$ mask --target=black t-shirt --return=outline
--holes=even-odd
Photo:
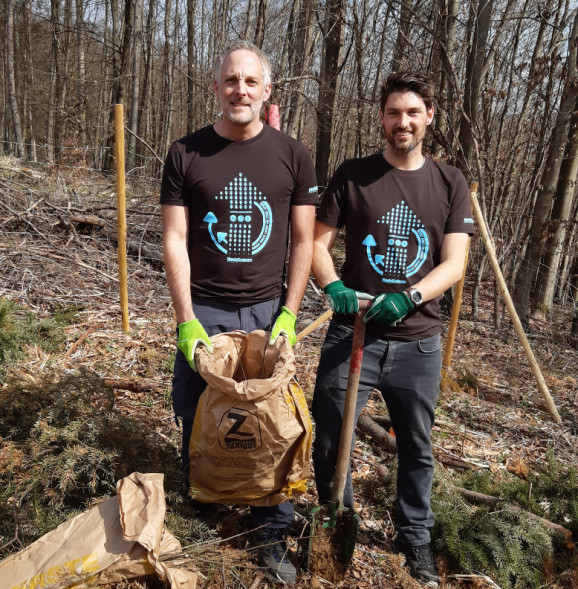
[[[345,161],[335,173],[322,200],[317,220],[333,227],[345,227],[345,261],[341,269],[342,280],[347,287],[373,294],[404,291],[420,280],[440,263],[441,246],[445,233],[473,233],[468,186],[462,173],[456,168],[437,163],[427,157],[421,169],[406,171],[393,168],[380,153],[364,158]],[[370,321],[367,327],[369,333],[376,336],[409,341],[430,336],[440,332],[439,302],[438,298],[419,306],[397,327],[389,328]],[[336,320],[352,324],[352,317],[342,316]]]
[[[223,302],[250,303],[268,300],[280,295],[287,246],[290,209],[292,205],[315,205],[318,201],[316,179],[312,161],[305,147],[292,138],[265,125],[257,136],[245,141],[232,141],[219,136],[211,125],[179,140],[171,146],[164,166],[160,204],[186,206],[189,210],[189,231],[188,244],[191,269],[192,297],[219,297]]]

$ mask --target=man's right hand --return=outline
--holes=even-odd
[[[356,291],[345,286],[341,280],[337,280],[328,284],[324,287],[324,291],[328,299],[330,306],[334,313],[339,314],[354,314],[358,312],[359,308],[359,304],[358,299],[373,299],[370,295]]]
[[[209,353],[213,352],[212,344],[210,339],[205,330],[197,318],[178,325],[178,340],[177,347],[185,356],[192,369],[197,372],[195,360],[195,353],[197,346],[202,345],[206,347]]]

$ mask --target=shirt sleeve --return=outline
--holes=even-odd
[[[332,227],[339,228],[343,227],[345,223],[347,211],[347,185],[346,162],[344,162],[338,168],[331,179],[327,188],[321,200],[321,204],[317,214],[317,220]]]
[[[291,205],[317,205],[319,201],[317,184],[315,171],[311,157],[304,145],[298,144],[296,159],[297,170],[295,188],[291,200]]]
[[[182,156],[178,142],[174,142],[170,148],[166,158],[162,176],[160,196],[160,203],[164,204],[182,206],[186,205],[183,195],[184,177],[183,171]]]
[[[456,173],[452,185],[452,193],[450,213],[447,218],[444,230],[444,234],[453,233],[465,233],[471,235],[475,233],[474,225],[474,221],[472,217],[469,190],[466,180],[463,174],[460,170],[454,168]]]

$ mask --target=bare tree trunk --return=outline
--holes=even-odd
[[[540,25],[530,62],[530,67],[527,79],[526,88],[521,109],[517,118],[515,130],[513,135],[515,138],[522,137],[522,130],[526,124],[530,110],[531,100],[537,84],[539,84],[539,67],[542,60],[540,60],[544,47],[544,40],[548,24],[547,20],[542,16],[540,21]],[[515,184],[509,180],[523,160],[526,153],[520,149],[516,149],[504,168],[499,185],[497,200],[502,203],[502,207],[508,207],[513,196]]]
[[[576,258],[574,264],[573,268],[571,272],[571,287],[573,303],[573,316],[571,330],[571,334],[574,347],[578,348],[578,258]]]
[[[159,147],[162,153],[166,153],[169,147],[170,129],[172,123],[173,109],[173,97],[175,65],[174,61],[176,48],[175,43],[178,19],[178,0],[175,0],[173,16],[173,7],[170,1],[165,2],[165,9],[164,32],[165,40],[163,50],[163,81],[162,92],[163,100],[162,117],[159,141]]]
[[[392,61],[391,71],[394,72],[401,70],[404,66],[404,57],[411,45],[409,42],[410,28],[411,24],[412,4],[412,0],[401,0],[401,4],[400,21],[396,40],[394,48],[394,53]]]
[[[17,102],[15,76],[14,55],[14,0],[6,0],[6,55],[8,96],[12,120],[12,124],[15,140],[17,157],[22,158],[26,157],[24,142],[22,131],[19,108]]]
[[[50,67],[49,95],[48,100],[47,143],[47,157],[48,163],[54,163],[55,155],[55,131],[57,100],[57,84],[60,70],[59,65],[60,10],[60,0],[51,0],[51,44]]]
[[[69,74],[74,67],[71,64],[71,39],[73,23],[72,11],[72,0],[64,0],[63,23],[60,36],[61,39],[59,48],[60,56],[60,74],[58,78],[57,89],[57,117],[55,131],[55,141],[58,146],[63,146],[70,143],[69,137],[76,134],[77,130],[74,126],[71,133],[70,126],[74,118],[69,114],[67,105],[69,94]],[[77,62],[73,57],[72,62]]]
[[[567,237],[562,260],[559,272],[560,277],[559,282],[560,287],[557,293],[561,305],[566,305],[569,297],[572,297],[570,280],[572,265],[577,257],[575,253],[578,246],[578,201],[574,203],[573,211],[570,216],[571,221],[567,229]]]
[[[267,0],[259,0],[257,11],[257,19],[254,38],[254,43],[257,47],[262,48],[263,43],[264,39],[265,26],[265,22],[267,6]]]
[[[135,0],[134,15],[134,31],[133,52],[132,75],[132,90],[130,114],[130,133],[127,148],[127,164],[129,169],[136,167],[137,145],[135,136],[138,134],[139,124],[140,81],[143,44],[143,0]]]
[[[107,110],[106,141],[106,146],[103,166],[105,170],[112,170],[113,158],[114,133],[113,128],[114,119],[113,104],[118,101],[119,93],[122,95],[121,80],[121,54],[120,50],[121,42],[121,27],[119,7],[119,0],[110,0],[111,33],[110,42],[112,47],[111,51],[112,63],[112,73],[113,83],[110,89],[110,94],[104,106]],[[128,0],[129,4],[133,0]]]
[[[28,151],[28,157],[33,161],[37,161],[36,146],[34,124],[34,117],[32,105],[33,101],[32,96],[35,87],[34,68],[31,43],[31,25],[30,21],[31,11],[31,0],[25,0],[24,5],[24,49],[26,68],[26,81],[24,91],[24,100],[25,104],[24,111],[26,121],[24,127],[27,128],[29,148]]]
[[[114,81],[112,93],[112,100],[113,104],[124,104],[126,96],[128,72],[129,72],[130,55],[134,24],[134,16],[135,0],[126,0],[125,6],[123,27],[119,21],[113,28],[118,34],[114,36],[120,40],[120,32],[124,26],[121,51],[114,51],[113,56],[113,70],[117,73],[114,77]],[[113,128],[114,120],[114,112],[111,104],[109,107],[110,114],[109,119],[109,135],[107,157],[105,169],[109,170],[112,169],[112,163],[114,139],[114,132]],[[113,16],[116,11],[112,10]],[[115,4],[117,0],[112,0]]]
[[[124,29],[122,46],[118,71],[119,73],[118,77],[115,81],[115,85],[114,100],[115,104],[124,104],[126,97],[128,76],[130,60],[130,54],[132,47],[134,24],[135,6],[136,0],[125,0],[125,7],[123,29]]]
[[[246,17],[244,29],[242,39],[249,39],[249,34],[251,23],[253,8],[253,0],[249,0],[246,9]]]
[[[284,131],[290,135],[299,137],[299,126],[304,100],[303,92],[305,87],[305,80],[304,75],[309,68],[311,57],[311,49],[312,37],[311,26],[314,13],[313,6],[313,0],[300,0],[297,12],[295,26],[291,27],[290,38],[292,42],[288,43],[289,73],[291,80],[298,79],[290,82],[289,107],[284,118]],[[288,37],[289,35],[289,25],[288,23]]]
[[[77,81],[78,103],[78,142],[84,149],[87,145],[87,129],[86,106],[87,99],[86,94],[86,70],[84,44],[85,25],[84,22],[84,7],[83,0],[76,0],[76,28],[77,50],[77,69],[78,77]]]
[[[393,2],[388,2],[384,18],[383,25],[380,37],[377,55],[378,55],[376,69],[379,73],[383,71],[385,56],[385,51],[387,40],[388,27],[393,9]],[[375,125],[375,121],[368,117],[367,120],[367,136],[371,138],[370,141],[376,145],[380,143],[381,137],[381,125]],[[381,85],[383,82],[382,76],[375,76],[371,94],[371,99],[372,103],[377,101]],[[376,127],[380,130],[377,133],[373,131]]]
[[[460,166],[466,178],[472,177],[471,168],[471,162],[475,136],[477,132],[478,106],[485,60],[486,49],[488,45],[488,37],[493,7],[493,0],[478,0],[477,4],[471,5],[471,10],[477,11],[470,19],[473,31],[471,45],[467,60],[463,111],[460,123],[459,139],[460,149]]]
[[[213,5],[213,30],[218,33],[214,36],[213,57],[224,48],[226,39],[227,21],[229,17],[230,5],[230,0],[222,0],[219,4],[219,9]]]
[[[145,44],[146,46],[143,80],[141,92],[139,108],[139,129],[138,134],[142,137],[147,137],[152,134],[148,122],[148,116],[150,108],[149,102],[150,96],[150,88],[152,77],[153,61],[154,39],[154,15],[156,11],[156,0],[149,0],[148,7]]]
[[[550,216],[555,191],[566,144],[570,122],[578,95],[578,85],[576,80],[578,72],[578,13],[576,13],[569,41],[569,53],[567,63],[567,73],[557,118],[554,127],[539,190],[533,212],[530,234],[530,241],[520,270],[516,278],[514,302],[518,313],[523,323],[528,324],[530,294],[535,284],[542,253],[547,236],[546,225]]]
[[[439,106],[436,119],[435,132],[434,154],[438,157],[442,157],[444,149],[447,155],[452,152],[453,138],[453,129],[451,123],[451,113],[454,96],[454,86],[451,72],[453,60],[453,48],[456,38],[457,20],[459,5],[459,0],[439,0],[441,19],[441,34],[433,41],[441,46],[438,51],[440,55],[439,62],[439,96],[438,100]]]
[[[195,112],[195,74],[196,70],[195,65],[195,20],[196,0],[187,0],[186,8],[187,14],[187,133],[192,133],[194,128]]]
[[[550,225],[549,235],[545,248],[544,256],[538,276],[539,292],[535,303],[536,309],[533,315],[541,320],[549,317],[556,289],[556,281],[565,244],[570,234],[568,229],[572,207],[576,192],[576,180],[578,173],[578,101],[575,106],[564,156],[556,189]]]
[[[324,24],[323,52],[321,65],[319,97],[317,111],[317,134],[316,167],[317,181],[321,191],[326,187],[329,174],[329,159],[331,151],[334,108],[338,74],[338,64],[340,49],[343,18],[342,13],[344,5],[342,0],[327,0]]]
[[[356,104],[357,115],[356,128],[355,157],[361,157],[362,153],[362,141],[364,118],[364,103],[363,80],[363,43],[362,36],[365,25],[365,13],[361,23],[357,11],[357,1],[353,0],[353,30],[355,53],[356,95],[357,99]]]

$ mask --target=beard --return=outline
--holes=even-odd
[[[260,100],[249,105],[250,106],[248,113],[244,108],[243,112],[237,113],[229,109],[225,109],[224,113],[228,120],[231,122],[239,124],[244,124],[249,123],[259,116],[263,102],[264,101]]]
[[[395,151],[402,153],[410,153],[423,142],[425,136],[425,132],[420,134],[412,131],[408,142],[407,139],[400,139],[396,138],[396,132],[403,130],[398,128],[393,131],[393,132],[386,134],[386,139],[388,146],[392,148]]]

